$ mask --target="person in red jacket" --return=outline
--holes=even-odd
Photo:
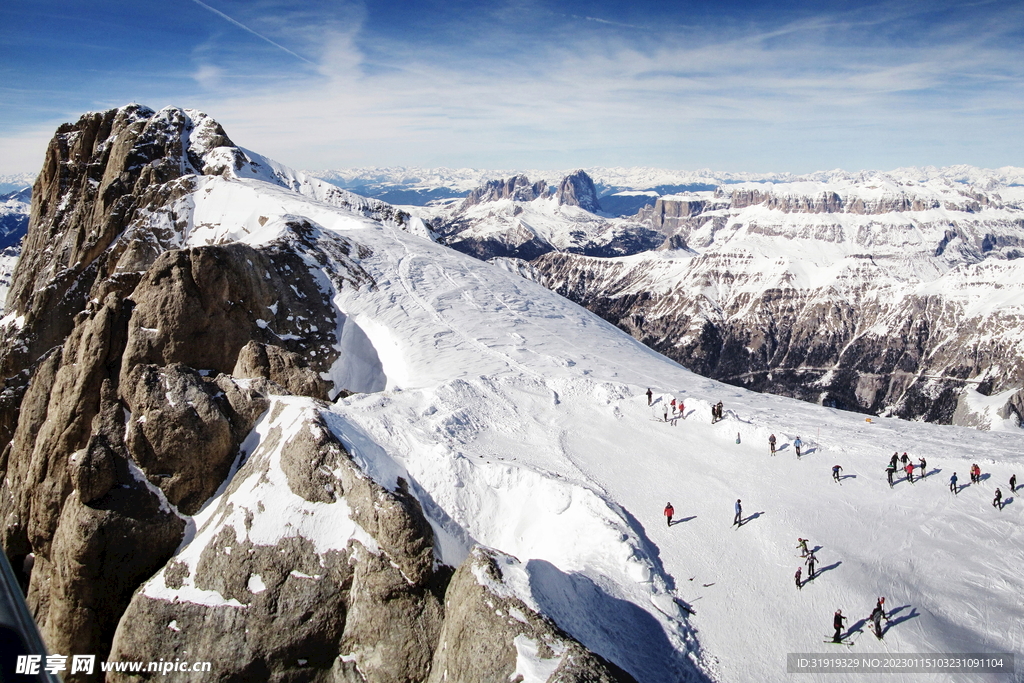
[[[914,467],[913,463],[908,462],[904,468],[907,478],[910,483],[914,483],[913,473]]]
[[[674,514],[674,509],[671,503],[667,503],[664,510],[664,514],[667,519],[668,526],[672,526],[672,518]]]

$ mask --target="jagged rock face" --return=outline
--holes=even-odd
[[[551,195],[546,182],[542,180],[533,183],[524,175],[519,175],[503,180],[492,180],[482,186],[471,191],[462,203],[462,209],[483,203],[504,199],[510,199],[516,201],[532,201],[539,198],[544,198]]]
[[[337,324],[335,312],[324,292],[319,289],[299,255],[285,250],[267,255],[240,243],[217,247],[200,247],[166,252],[157,259],[133,294],[137,302],[123,363],[125,373],[138,363],[168,364],[180,361],[196,368],[231,373],[242,349],[250,340],[279,345],[309,359],[317,371],[327,371],[339,353],[333,348]]]
[[[287,214],[255,215],[245,230],[267,230],[259,248],[233,241],[237,226],[196,224],[201,192],[250,177],[348,209],[342,219],[363,222],[368,215],[409,230],[415,221],[383,204],[357,201],[234,147],[216,123],[199,113],[170,109],[157,113],[135,106],[86,117],[60,129],[36,188],[39,213],[31,223],[12,301],[17,315],[8,316],[0,362],[8,374],[1,417],[10,436],[0,456],[0,530],[5,549],[17,567],[32,553],[27,599],[51,651],[125,660],[183,659],[216,661],[218,680],[423,682],[431,676],[446,614],[444,601],[453,570],[438,561],[433,532],[408,481],[398,475],[387,488],[361,469],[339,440],[350,426],[319,403],[346,390],[325,378],[382,377],[378,359],[357,323],[336,310],[331,295],[376,285],[359,264],[370,252],[309,220]],[[483,670],[474,661],[516,663],[534,641],[560,657],[555,680],[631,680],[558,630],[554,624],[522,605],[526,627],[489,622],[488,594],[469,587],[451,594],[459,613],[450,633],[485,632],[484,638],[447,644],[444,667],[468,681]],[[78,674],[65,678],[76,683],[103,678]],[[342,359],[340,348],[359,349]]]
[[[8,298],[8,308],[27,315],[23,338],[29,363],[47,349],[62,342],[70,331],[70,318],[83,308],[99,270],[96,261],[131,221],[139,208],[166,203],[169,197],[185,188],[170,183],[189,173],[201,173],[201,157],[188,147],[194,128],[192,120],[181,110],[169,109],[157,114],[143,106],[132,106],[84,116],[75,124],[62,125],[48,147],[46,160],[32,190],[32,207],[30,224]],[[201,128],[214,142],[229,142],[216,124]],[[4,365],[8,374],[14,368]]]
[[[321,378],[318,373],[311,369],[301,355],[276,346],[250,341],[239,352],[232,375],[241,378],[263,378],[283,388],[287,393],[309,396],[328,401],[331,387],[329,382]]]
[[[758,391],[782,394],[843,409],[951,423],[964,386],[977,387],[988,395],[1024,386],[1024,363],[1017,332],[1024,323],[1024,313],[1018,305],[993,309],[985,303],[992,293],[1021,281],[1022,268],[1017,261],[995,260],[949,271],[940,287],[927,288],[893,281],[886,269],[869,256],[853,259],[842,279],[818,288],[798,287],[787,281],[785,262],[776,262],[766,271],[767,259],[733,250],[665,261],[633,263],[586,258],[567,254],[548,254],[531,263],[537,281],[589,308],[653,348],[700,374]]]
[[[563,205],[577,206],[591,213],[596,213],[601,210],[594,184],[589,175],[584,170],[577,170],[562,180],[556,194],[559,203]]]
[[[595,683],[630,682],[634,680],[628,673],[585,648],[551,621],[527,605],[509,584],[505,573],[523,570],[515,558],[477,546],[453,577],[446,596],[446,616],[428,683],[501,683],[524,680],[524,673],[536,675],[543,671],[551,683]]]
[[[657,230],[621,219],[607,219],[595,215],[600,209],[593,181],[584,171],[577,171],[562,180],[557,190],[552,192],[543,181],[533,184],[524,176],[517,176],[505,181],[493,181],[473,191],[456,210],[433,218],[431,225],[438,241],[455,249],[484,260],[509,257],[531,260],[554,250],[598,256],[628,255],[658,247],[665,239]]]
[[[195,541],[136,593],[115,638],[112,657],[151,659],[176,656],[218,662],[217,680],[323,681],[424,681],[444,615],[442,597],[449,571],[433,566],[433,535],[415,500],[401,487],[389,492],[362,473],[310,404],[278,401],[265,419],[262,440],[233,479]],[[327,536],[301,521],[313,514],[334,533]]]
[[[91,652],[105,658],[121,615],[137,586],[167,562],[182,540],[186,519],[214,494],[236,460],[240,445],[267,406],[266,393],[310,392],[321,399],[332,393],[331,383],[321,378],[337,358],[337,315],[329,299],[329,288],[373,284],[354,260],[366,254],[338,237],[324,234],[306,221],[285,219],[278,239],[256,250],[241,244],[177,250],[188,226],[197,173],[229,175],[257,167],[206,115],[171,108],[158,112],[135,106],[88,116],[59,130],[35,187],[33,217],[11,295],[14,313],[5,329],[0,364],[7,373],[0,414],[5,432],[0,501],[4,547],[17,564],[30,553],[35,556],[27,596],[50,648],[62,652]],[[243,346],[261,343],[266,364],[248,363],[252,379],[236,382],[231,377]],[[310,267],[332,266],[334,273],[320,281],[310,276]],[[347,193],[324,190],[322,201],[345,201]],[[353,209],[363,213],[377,208],[361,205]]]

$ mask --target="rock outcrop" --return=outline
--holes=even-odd
[[[477,546],[454,575],[446,596],[446,616],[428,683],[505,683],[509,681],[546,680],[552,683],[626,683],[635,680],[628,673],[587,649],[551,621],[526,604],[505,575],[511,572],[525,573],[516,558]]]
[[[577,206],[586,211],[593,213],[598,213],[601,209],[597,196],[597,192],[593,182],[589,175],[584,170],[577,170],[562,180],[555,195],[560,205]]]
[[[579,170],[562,179],[557,188],[549,188],[544,180],[533,183],[524,175],[492,181],[472,191],[462,204],[449,213],[433,218],[431,225],[436,241],[483,260],[506,257],[530,260],[551,252],[564,252],[598,256],[622,256],[656,248],[665,240],[664,235],[646,225],[607,219],[595,214],[601,210],[593,180],[583,171]]]
[[[339,219],[363,223],[370,217],[407,230],[414,221],[384,204],[354,199],[234,146],[217,123],[198,112],[133,106],[87,116],[58,130],[33,193],[33,215],[11,296],[12,312],[0,334],[0,364],[6,385],[0,399],[0,539],[15,566],[27,566],[27,600],[52,653],[96,655],[98,660],[216,662],[213,680],[404,682],[435,680],[508,680],[526,659],[558,660],[550,681],[629,681],[630,677],[559,630],[555,623],[501,587],[501,558],[478,549],[452,584],[453,569],[442,562],[414,483],[404,475],[382,475],[341,442],[349,428],[323,402],[350,393],[345,381],[382,388],[387,381],[368,335],[334,306],[335,295],[377,286],[360,264],[371,252],[306,218],[288,214],[253,215],[250,228],[271,236],[252,247],[195,221],[198,194],[218,183],[263,180],[278,194],[296,191],[346,211]],[[494,619],[489,610],[496,599],[523,620]],[[146,680],[164,673],[107,673],[106,680]],[[105,680],[99,671],[64,676],[71,683]],[[474,580],[482,571],[491,577],[483,588]]]

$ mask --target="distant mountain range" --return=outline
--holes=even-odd
[[[408,209],[426,222],[441,242],[529,277],[585,306],[657,350],[701,374],[759,391],[783,394],[843,409],[939,422],[991,427],[994,423],[971,408],[982,395],[1000,403],[1000,420],[1019,421],[1024,409],[1024,350],[1019,341],[1024,324],[1024,190],[1021,168],[987,170],[965,167],[866,173],[831,172],[778,180],[678,174],[672,181],[718,181],[712,190],[672,192],[633,189],[595,198],[588,211],[546,190],[550,183],[523,175],[482,185],[461,201]],[[639,187],[669,179],[666,174],[634,169],[604,176],[604,181]],[[632,196],[645,203],[630,217],[615,217],[605,209],[611,199]],[[581,186],[601,187],[580,170],[573,175]]]
[[[423,205],[433,200],[465,197],[472,190],[492,180],[522,175],[554,186],[574,169],[552,170],[524,169],[485,170],[464,168],[362,167],[356,168],[306,172],[306,174],[359,194],[398,204]],[[659,195],[693,191],[712,190],[721,185],[751,182],[768,183],[860,181],[878,174],[872,171],[850,172],[837,169],[806,174],[725,172],[702,169],[691,171],[660,169],[645,167],[590,167],[582,169],[592,178],[600,200],[622,192],[626,196],[640,192],[654,192]],[[986,189],[1003,186],[1024,185],[1024,168],[1012,167],[990,170],[964,165],[946,167],[920,167],[896,169],[888,174],[918,182],[945,180]],[[615,215],[635,214],[635,209],[619,211],[602,201],[606,211],[614,211]]]

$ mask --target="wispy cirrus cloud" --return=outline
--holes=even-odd
[[[261,0],[240,20],[310,56],[314,69],[285,60],[270,69],[246,60],[249,52],[224,32],[206,35],[193,54],[196,66],[186,76],[201,89],[174,103],[202,108],[220,120],[236,141],[290,164],[310,168],[355,165],[468,165],[482,167],[611,165],[708,166],[721,169],[806,171],[841,166],[853,169],[961,162],[1005,166],[1024,155],[1024,135],[1012,121],[1024,112],[1024,62],[1019,34],[1024,23],[1019,9],[992,2],[977,16],[936,6],[924,13],[918,5],[859,7],[847,11],[794,15],[712,15],[609,12],[605,5],[599,22],[558,13],[538,0],[518,0],[493,6],[454,7],[444,16],[387,13],[372,4],[295,6],[286,0]]]

